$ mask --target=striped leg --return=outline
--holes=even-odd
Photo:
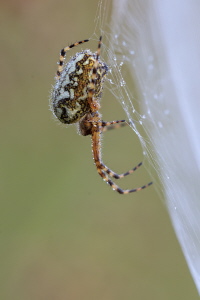
[[[142,164],[142,162],[137,165],[137,166],[126,172],[121,174],[118,174],[114,172],[105,165],[102,162],[101,165],[101,169],[105,172],[110,176],[116,179],[120,179],[123,178],[128,175],[131,174],[139,168]]]
[[[120,174],[115,173],[115,172],[108,168],[105,164],[101,163],[101,169],[112,177],[116,179],[120,179],[130,174],[131,174],[139,168],[142,164],[142,162],[130,170],[124,173]],[[126,126],[127,124],[125,120],[117,120],[115,121],[107,122],[103,121],[99,122],[99,125],[103,127],[102,131],[104,131],[116,128],[123,126]],[[104,130],[105,129],[107,130]]]
[[[118,121],[106,122],[102,121],[102,132],[105,132],[109,130],[116,129],[120,128],[121,127],[127,126],[127,124],[125,120],[116,120]]]
[[[58,66],[59,64],[57,72],[57,79],[59,79],[61,74],[63,70],[63,66],[66,53],[68,51],[72,48],[78,45],[89,41],[87,38],[86,40],[80,41],[73,44],[62,49],[60,53],[59,61]]]
[[[134,189],[130,189],[126,190],[122,189],[111,180],[109,178],[106,174],[106,173],[115,178],[118,179],[122,178],[132,173],[140,166],[141,166],[141,163],[133,169],[125,173],[119,175],[115,173],[108,168],[102,163],[101,158],[100,147],[100,143],[101,125],[100,127],[98,123],[93,127],[92,138],[92,146],[95,164],[96,164],[97,170],[99,174],[103,179],[105,181],[116,191],[121,194],[126,194],[139,191],[146,188],[152,184],[152,182],[149,183],[141,187],[136,188]]]

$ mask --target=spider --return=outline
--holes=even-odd
[[[115,173],[104,164],[101,158],[101,133],[112,127],[114,127],[125,124],[125,120],[119,120],[108,122],[103,121],[99,112],[100,106],[100,101],[102,93],[103,85],[106,75],[108,72],[108,67],[100,58],[100,53],[102,41],[102,37],[100,37],[98,44],[97,52],[93,53],[89,50],[85,50],[77,53],[69,62],[64,65],[65,56],[67,51],[76,46],[89,41],[88,39],[77,42],[61,50],[60,55],[55,85],[52,92],[52,110],[56,117],[63,123],[67,124],[78,123],[79,130],[80,134],[84,136],[91,135],[93,156],[97,171],[102,178],[106,182],[111,186],[113,190],[121,194],[126,194],[143,190],[152,184],[152,182],[137,188],[131,189],[123,189],[114,183],[110,178],[120,179],[132,173],[140,167],[143,163],[140,163],[132,169],[124,173],[120,174]]]

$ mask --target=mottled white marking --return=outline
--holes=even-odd
[[[89,59],[88,59],[82,64],[85,65],[89,64]]]
[[[75,66],[76,68],[76,65],[74,61],[73,61],[68,65],[68,69],[66,70],[68,74],[69,74],[75,71],[76,70]]]
[[[83,59],[83,58],[85,54],[85,52],[81,52],[77,54],[75,61],[75,63]]]
[[[68,119],[72,118],[80,111],[81,107],[79,103],[76,103],[76,108],[73,108],[73,110],[67,109]]]
[[[70,89],[70,99],[74,99],[74,89]]]
[[[59,118],[61,118],[62,113],[62,109],[58,107],[56,107],[55,110],[55,115]]]
[[[64,70],[62,74],[60,84],[63,85],[69,84],[70,82],[68,73]]]
[[[63,88],[60,96],[61,96],[61,100],[63,98],[69,98],[69,96],[70,96],[68,91],[64,91]]]
[[[85,100],[87,98],[88,94],[86,91],[87,87],[85,87],[82,92],[83,92],[83,96],[82,96],[77,99],[81,100]]]

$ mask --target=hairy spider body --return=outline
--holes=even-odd
[[[78,45],[90,41],[88,40],[80,41],[62,49],[60,55],[59,64],[57,72],[56,82],[52,92],[52,110],[57,118],[64,124],[78,123],[79,127],[79,132],[84,136],[91,135],[92,139],[92,146],[94,161],[99,175],[116,191],[121,194],[127,194],[133,192],[139,191],[151,185],[152,182],[137,188],[126,190],[122,189],[111,180],[108,176],[112,177],[116,179],[120,179],[132,173],[140,167],[143,163],[140,163],[132,169],[122,174],[117,174],[110,169],[102,162],[101,155],[101,146],[100,142],[101,138],[101,133],[110,128],[113,128],[125,124],[125,120],[121,120],[106,122],[101,120],[101,116],[98,111],[100,108],[100,101],[105,77],[108,71],[108,66],[100,60],[100,53],[102,37],[100,37],[97,52],[93,53],[89,50],[85,50],[76,54],[69,62],[64,65],[65,56],[67,51]]]

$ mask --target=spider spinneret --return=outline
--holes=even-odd
[[[120,179],[132,173],[140,167],[142,163],[127,172],[120,174],[115,173],[104,164],[101,159],[101,146],[100,141],[101,137],[101,133],[109,129],[109,126],[123,125],[126,120],[120,120],[108,122],[101,121],[101,116],[98,111],[100,108],[100,103],[105,77],[108,72],[108,67],[100,58],[100,52],[102,40],[100,36],[97,52],[93,53],[89,50],[85,50],[78,53],[70,59],[70,61],[64,65],[64,61],[67,51],[78,45],[89,41],[90,40],[85,40],[77,42],[61,50],[56,79],[56,82],[52,92],[52,110],[57,118],[64,124],[78,123],[79,127],[79,132],[84,136],[91,135],[92,139],[92,147],[95,165],[100,176],[116,191],[121,194],[127,194],[133,192],[139,191],[151,185],[151,182],[141,187],[133,189],[125,190],[122,189],[111,180],[109,179],[108,175],[116,179]]]

